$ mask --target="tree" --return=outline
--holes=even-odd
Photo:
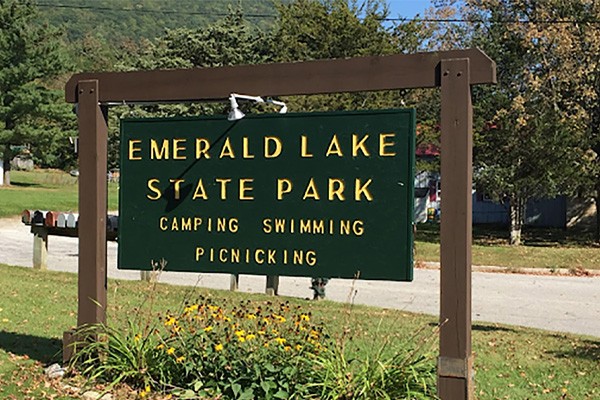
[[[531,0],[480,0],[467,2],[466,16],[473,21],[470,44],[482,48],[498,65],[498,85],[492,88],[476,89],[475,94],[476,113],[475,150],[475,177],[477,185],[498,200],[507,200],[510,210],[510,244],[519,245],[528,199],[549,197],[573,193],[580,185],[586,159],[585,152],[581,145],[585,140],[585,112],[573,94],[576,87],[569,77],[575,66],[554,52],[560,38],[551,32],[554,25],[545,26],[532,21],[547,21],[548,15],[540,11],[540,7],[546,7],[550,10],[564,3],[559,1],[538,2]],[[570,17],[569,10],[563,6],[562,17]]]
[[[57,122],[56,118],[61,112],[55,107],[61,107],[58,102],[58,92],[48,89],[48,80],[64,72],[66,64],[61,46],[61,35],[58,30],[35,23],[38,14],[32,1],[12,0],[0,0],[0,144],[3,148],[5,183],[10,185],[10,163],[12,156],[11,147],[17,145],[30,145],[34,147],[34,153],[40,154],[45,150],[36,146],[36,140],[43,136],[57,132],[61,123],[54,124],[54,129],[48,129],[47,123]]]

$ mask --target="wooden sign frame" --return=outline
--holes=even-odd
[[[471,338],[472,148],[472,118],[471,85],[496,83],[496,67],[494,62],[478,49],[439,52],[288,63],[194,69],[74,74],[65,86],[66,101],[78,104],[79,140],[79,209],[78,326],[106,322],[107,288],[106,260],[107,166],[108,106],[126,103],[190,102],[224,100],[233,92],[270,96],[296,95],[420,88],[441,87],[441,175],[444,180],[444,197],[441,218],[441,272],[440,347],[438,363],[438,394],[442,400],[473,399],[473,382]],[[64,343],[65,354],[69,354],[69,337],[66,333]]]

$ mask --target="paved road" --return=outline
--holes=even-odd
[[[474,272],[472,284],[473,290],[473,320],[521,325],[555,331],[579,333],[600,337],[600,277],[568,277]],[[356,303],[437,315],[439,311],[439,270],[416,269],[413,283],[392,282],[358,281],[354,286]],[[0,263],[32,267],[32,236],[29,231],[18,219],[0,219]],[[51,236],[49,240],[49,250],[48,265],[51,270],[77,272],[77,239]],[[229,275],[217,274],[200,274],[167,272],[162,274],[160,280],[169,283],[183,285],[192,285],[198,282],[200,286],[221,289],[229,289]],[[282,277],[280,281],[280,295],[296,297],[311,297],[309,278]],[[327,285],[327,297],[332,300],[346,302],[353,291],[351,280],[334,279]],[[139,272],[116,270],[116,243],[108,242],[108,273],[110,277],[124,279],[139,279]],[[247,292],[263,292],[265,287],[265,277],[243,275],[240,279],[240,290]]]

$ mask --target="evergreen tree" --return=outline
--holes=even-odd
[[[64,104],[61,91],[50,90],[47,83],[51,79],[64,72],[66,63],[63,54],[60,31],[49,27],[36,24],[38,13],[32,1],[14,0],[0,0],[0,143],[3,153],[5,177],[5,183],[10,185],[10,164],[13,146],[22,145],[29,146],[34,154],[42,157],[48,149],[41,146],[56,134],[64,131]]]

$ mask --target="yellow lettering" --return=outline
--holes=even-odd
[[[151,197],[150,193],[145,196],[150,200],[157,200],[161,198],[161,190],[153,185],[157,184],[161,182],[157,179],[155,178],[152,179],[147,180],[147,185],[148,189],[152,191],[155,195]]]
[[[373,201],[373,197],[372,195],[368,190],[368,185],[372,183],[372,179],[368,179],[364,184],[365,185],[361,185],[361,181],[360,178],[356,178],[355,183],[355,201],[361,201],[361,195],[364,195],[367,200],[369,201]]]
[[[333,201],[335,196],[341,201],[345,200],[344,192],[345,186],[344,181],[341,179],[329,178],[328,197],[328,201]]]
[[[240,249],[231,249],[231,262],[234,263],[239,263],[240,261]]]
[[[300,223],[300,233],[311,233],[311,220],[301,220]]]
[[[175,200],[179,200],[180,198],[180,184],[186,180],[180,179],[170,179],[169,181],[174,184],[174,198]]]
[[[349,235],[350,231],[350,221],[348,220],[344,220],[340,221],[340,234],[343,235]]]
[[[220,195],[221,200],[225,200],[227,197],[227,183],[231,182],[231,179],[227,178],[215,178],[216,182],[220,183]]]
[[[235,157],[233,150],[231,146],[230,138],[228,137],[227,137],[223,145],[219,158],[229,157],[230,159],[234,159]]]
[[[185,154],[180,154],[181,150],[185,152],[186,149],[185,144],[186,143],[186,139],[173,139],[173,159],[176,160],[185,160],[186,158]],[[184,144],[182,145],[180,147],[180,144]]]
[[[353,231],[356,236],[361,236],[364,232],[364,230],[363,221],[359,220],[355,220],[353,224],[352,225]]]
[[[177,231],[179,230],[177,220],[177,218],[173,218],[171,222],[171,231]]]
[[[227,261],[227,249],[225,248],[221,248],[219,252],[219,261],[223,262],[221,263],[226,263]]]
[[[312,158],[313,156],[313,154],[309,153],[307,148],[308,146],[308,140],[307,136],[302,135],[301,138],[301,157],[304,158]]]
[[[247,194],[246,192],[250,192],[254,189],[253,188],[252,186],[247,186],[247,184],[249,184],[253,183],[254,179],[248,178],[244,179],[240,179],[239,182],[239,200],[254,200],[254,198],[251,194]]]
[[[263,264],[264,262],[264,257],[265,251],[261,249],[256,249],[255,252],[255,262],[258,264]],[[259,254],[262,254],[261,258],[260,256],[259,258]]]
[[[282,144],[281,140],[277,137],[270,136],[266,136],[264,139],[264,154],[265,158],[275,158],[277,157],[281,154],[282,150]],[[271,152],[270,146],[271,148],[270,143],[274,143],[275,147]]]
[[[210,148],[210,145],[208,140],[203,138],[196,138],[196,159],[200,159],[204,156],[206,159],[210,159],[210,155],[208,152]]]
[[[303,264],[303,251],[301,250],[294,250],[293,257],[293,263],[296,264]]]
[[[168,139],[163,139],[162,145],[163,146],[159,149],[157,141],[155,139],[151,139],[150,144],[150,153],[151,159],[169,159],[169,143]]]
[[[275,219],[275,232],[278,233],[285,233],[285,219]]]
[[[255,157],[254,155],[249,153],[249,148],[248,137],[243,137],[243,158],[246,159],[252,159]]]
[[[313,234],[324,234],[325,230],[324,225],[324,221],[322,220],[313,220]]]
[[[195,257],[197,263],[204,254],[204,249],[201,247],[196,247],[196,255]]]
[[[229,221],[229,231],[233,233],[235,233],[237,232],[239,228],[238,219],[236,218],[231,218]]]
[[[313,266],[315,265],[317,261],[316,252],[312,250],[310,250],[306,252],[306,261],[309,266]]]
[[[190,217],[186,218],[182,217],[181,222],[181,230],[185,230],[190,231],[192,230],[192,221]]]
[[[202,218],[198,217],[194,217],[194,230],[197,230],[198,228],[202,223]]]
[[[343,154],[338,140],[337,135],[334,134],[331,140],[327,151],[325,156],[328,157],[332,154],[338,155],[339,157],[343,157]]]
[[[283,195],[287,193],[290,193],[292,189],[292,183],[289,179],[283,178],[279,178],[277,181],[277,197],[278,201],[283,199]]]
[[[162,231],[166,231],[168,228],[167,224],[168,218],[163,216],[159,220],[159,224],[160,228]]]
[[[352,136],[352,156],[357,158],[359,149],[363,154],[364,156],[368,156],[370,155],[367,148],[365,147],[365,143],[364,143],[369,136],[370,135],[364,135],[362,139],[358,142],[358,135],[354,134]]]
[[[387,152],[385,148],[393,146],[396,143],[392,141],[388,142],[389,137],[390,138],[394,138],[395,137],[395,133],[389,133],[387,134],[380,134],[379,137],[379,155],[383,157],[387,157],[394,156],[397,154],[394,152]]]
[[[312,198],[315,200],[320,200],[320,197],[317,190],[314,180],[314,178],[311,178],[309,182],[303,197],[303,200],[306,200],[308,198]]]
[[[204,187],[202,178],[199,178],[197,184],[195,191],[192,197],[192,200],[195,200],[197,198],[201,198],[204,200],[208,200],[208,196],[207,195]]]
[[[217,232],[222,232],[226,230],[226,218],[217,218]]]
[[[271,221],[270,219],[263,219],[263,232],[268,234],[272,232],[272,228]]]
[[[269,249],[267,253],[267,263],[270,264],[276,264],[275,253],[276,255],[276,250]]]
[[[137,152],[141,152],[141,148],[137,147],[136,146],[136,145],[141,144],[141,140],[135,140],[131,139],[130,141],[129,139],[129,146],[128,159],[131,160],[140,160],[143,158],[140,156],[134,154]]]

